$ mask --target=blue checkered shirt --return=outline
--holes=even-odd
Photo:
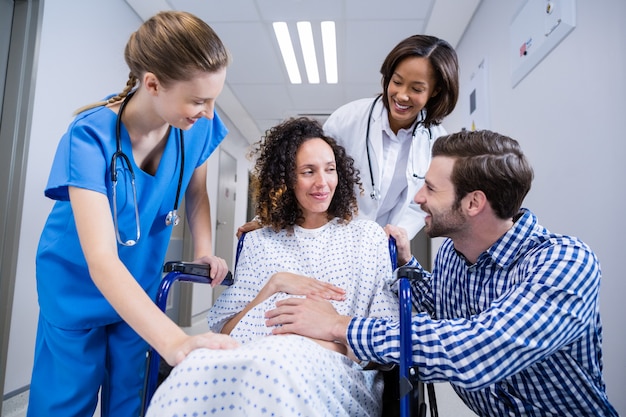
[[[608,401],[602,376],[601,328],[598,297],[601,273],[597,258],[587,245],[575,238],[551,233],[537,223],[537,219],[530,211],[523,209],[512,228],[471,264],[455,249],[450,238],[444,242],[437,255],[433,273],[423,271],[425,280],[413,283],[413,302],[417,310],[412,319],[412,360],[418,367],[420,380],[427,382],[449,381],[468,407],[481,416],[617,416],[617,412]],[[399,323],[378,318],[353,318],[347,332],[348,342],[359,359],[386,363],[399,362],[400,350]],[[413,258],[408,264],[422,268]]]

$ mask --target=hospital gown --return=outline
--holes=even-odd
[[[154,394],[147,417],[209,415],[250,416],[377,416],[381,414],[382,377],[378,371],[365,370],[342,354],[326,349],[309,339],[297,335],[269,336],[272,330],[265,325],[264,312],[275,307],[276,301],[292,296],[284,293],[277,293],[247,312],[230,334],[243,344],[236,350],[219,350],[197,349],[176,367]],[[338,313],[346,315],[388,317],[398,319],[398,300],[390,289],[391,269],[387,237],[380,226],[370,220],[353,220],[346,225],[334,220],[317,229],[304,229],[296,226],[291,233],[284,230],[279,232],[266,228],[248,233],[236,268],[235,283],[222,294],[208,314],[209,327],[218,332],[227,320],[243,309],[256,295],[275,272],[286,271],[317,278],[346,289],[345,301],[331,301]]]

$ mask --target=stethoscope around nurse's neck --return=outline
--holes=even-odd
[[[121,123],[122,115],[126,105],[134,95],[134,91],[127,95],[121,104],[116,119],[116,151],[112,156],[110,165],[112,188],[113,210],[113,218],[117,241],[124,246],[134,246],[140,240],[141,232],[135,180],[135,174],[129,158],[122,150],[121,139]],[[117,162],[119,158],[122,162],[122,167],[127,169],[131,179],[131,184],[133,199],[135,223],[136,228],[135,239],[126,239],[122,238],[119,228],[117,204],[117,181],[118,183]],[[175,226],[179,224],[180,218],[178,214],[178,207],[184,172],[184,138],[182,130],[176,129],[178,133],[181,158],[178,183],[173,209],[168,212],[165,219],[166,226],[174,225]]]
[[[380,189],[375,185],[370,152],[371,141],[370,143],[370,129],[373,112],[376,103],[380,100],[382,95],[378,95],[372,102],[368,115],[366,133],[366,150],[370,177],[372,189],[370,196],[372,200],[380,200],[381,196]],[[417,173],[415,166],[415,158],[411,158],[412,166],[412,177],[418,179],[423,180],[425,177],[425,172],[428,167],[424,167],[424,172]],[[424,122],[418,120],[414,125],[411,136],[413,143],[415,139],[418,126]],[[430,148],[432,145],[432,134],[430,129],[426,129],[429,137],[429,148],[428,157],[430,157]],[[420,113],[419,117],[424,118],[423,109]],[[414,149],[414,142],[412,147]]]

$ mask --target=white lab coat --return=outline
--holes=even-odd
[[[365,98],[345,104],[332,113],[324,124],[324,130],[327,135],[336,139],[346,150],[347,154],[354,159],[356,168],[360,170],[360,177],[365,191],[362,195],[357,191],[359,217],[377,221],[380,204],[384,199],[384,194],[377,200],[371,198],[372,187],[367,155],[366,142],[367,120],[374,98]],[[431,146],[427,129],[420,125],[417,129],[408,157],[406,173],[406,185],[402,193],[404,204],[396,206],[392,211],[388,223],[402,227],[407,230],[408,235],[411,240],[424,225],[425,214],[413,200],[414,196],[424,183],[423,179],[415,178],[413,174],[413,167],[420,167],[417,171],[422,175],[426,170],[424,164],[428,165],[430,161],[430,152]],[[369,136],[370,144],[371,170],[376,184],[380,184],[382,176],[380,164],[383,158],[383,117],[387,117],[387,111],[383,105],[382,100],[378,100],[372,113]],[[438,137],[446,134],[444,129],[439,125],[430,127],[432,142]],[[396,167],[385,167],[385,169],[393,169]]]

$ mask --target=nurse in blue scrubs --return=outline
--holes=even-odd
[[[170,365],[176,365],[191,351],[200,347],[222,349],[235,347],[236,343],[228,336],[209,333],[189,337],[154,304],[168,242],[177,218],[176,209],[184,195],[187,216],[193,238],[195,261],[210,264],[214,287],[222,281],[229,269],[223,259],[213,256],[210,209],[206,187],[207,159],[225,137],[227,129],[214,111],[215,100],[223,88],[229,56],[220,39],[206,23],[186,12],[161,12],[144,23],[130,38],[125,50],[125,58],[130,70],[128,83],[122,92],[81,109],[60,141],[45,191],[46,196],[56,201],[42,233],[37,254],[37,283],[40,311],[29,400],[28,416],[93,416],[100,390],[102,416],[138,416],[140,412],[147,344],[151,344]]]

